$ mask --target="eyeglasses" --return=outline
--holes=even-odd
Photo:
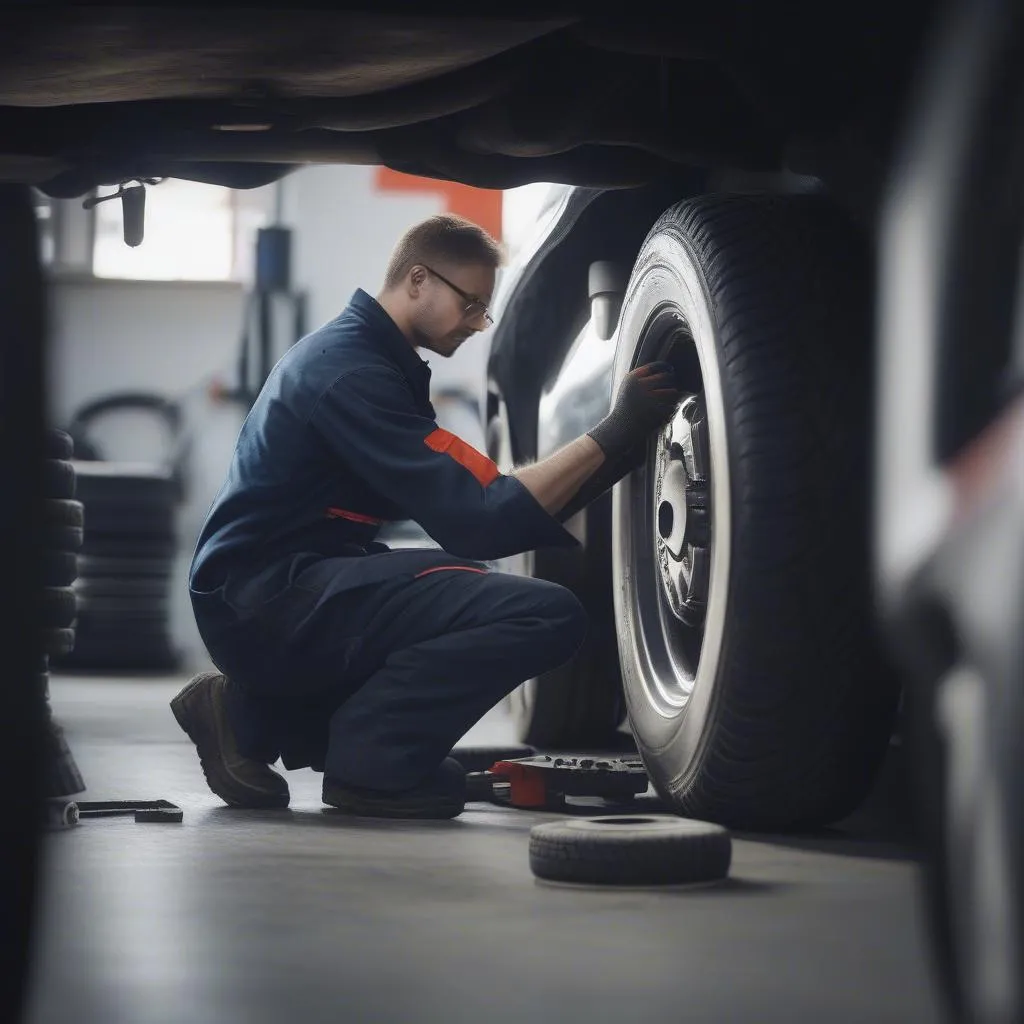
[[[468,293],[429,266],[423,265],[426,270],[444,283],[463,299],[466,304],[463,310],[463,318],[469,322],[483,316],[489,325],[494,323],[493,318],[489,312],[487,304],[475,296]]]

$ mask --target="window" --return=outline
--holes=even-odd
[[[93,208],[95,222],[92,271],[96,277],[156,280],[233,280],[236,276],[236,200],[234,191],[225,187],[174,179],[169,179],[146,188],[145,227],[143,242],[133,249],[124,243],[121,200],[107,200]]]
[[[53,265],[56,257],[56,230],[55,225],[56,213],[53,201],[43,193],[33,189],[32,194],[34,208],[38,224],[40,248],[40,259],[43,266],[47,267]]]
[[[86,196],[70,199],[53,199],[37,189],[32,192],[40,233],[40,252],[43,264],[53,276],[96,277],[105,279],[251,282],[254,272],[256,232],[267,224],[275,202],[275,185],[245,191],[177,179],[168,179],[146,188],[144,241],[136,248],[124,243],[121,199],[108,199],[87,210],[83,205]],[[116,193],[115,187],[98,190],[104,196]]]

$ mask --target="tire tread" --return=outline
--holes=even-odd
[[[890,737],[899,689],[876,641],[871,613],[868,472],[871,380],[870,263],[842,215],[819,197],[711,196],[676,204],[658,220],[647,241],[665,233],[692,252],[703,273],[717,325],[733,481],[733,525],[729,617],[719,670],[720,687],[703,747],[681,777],[656,782],[659,790],[682,814],[752,829],[821,825],[851,813],[867,793]]]

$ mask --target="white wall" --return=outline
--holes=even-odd
[[[173,585],[172,631],[192,667],[205,662],[205,654],[191,615],[185,582],[192,549],[207,510],[224,475],[242,418],[239,408],[210,401],[205,388],[214,377],[229,375],[236,357],[244,292],[238,284],[84,281],[57,281],[50,285],[49,419],[62,426],[83,403],[114,391],[131,390],[153,391],[182,401],[192,441],[190,496],[179,517],[180,552]],[[155,460],[163,452],[164,436],[158,421],[149,415],[117,414],[98,422],[93,435],[105,458]]]
[[[295,228],[293,263],[296,282],[309,293],[309,322],[311,329],[337,316],[358,286],[375,295],[383,282],[386,266],[393,246],[402,232],[413,224],[444,209],[440,195],[395,192],[379,193],[374,190],[375,168],[349,165],[305,168],[284,181],[284,220]],[[468,343],[450,360],[428,354],[434,388],[466,382],[475,385],[483,371],[484,348]]]
[[[148,282],[82,279],[50,283],[50,341],[49,396],[51,418],[64,422],[82,402],[115,389],[142,389],[179,395],[224,368],[229,368],[237,353],[244,292],[241,285],[225,283]],[[130,435],[121,442],[131,445]]]

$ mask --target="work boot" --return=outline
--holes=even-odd
[[[351,786],[325,775],[323,783],[323,802],[351,815],[374,817],[416,819],[445,819],[457,817],[464,810],[466,790],[465,773],[461,765],[452,758],[447,757],[428,780],[413,788],[396,792]]]
[[[266,764],[240,755],[226,716],[226,689],[229,683],[224,675],[214,672],[201,672],[192,679],[169,704],[177,721],[196,746],[203,771],[210,789],[229,806],[249,808],[281,808],[289,806],[290,794],[286,780]]]

